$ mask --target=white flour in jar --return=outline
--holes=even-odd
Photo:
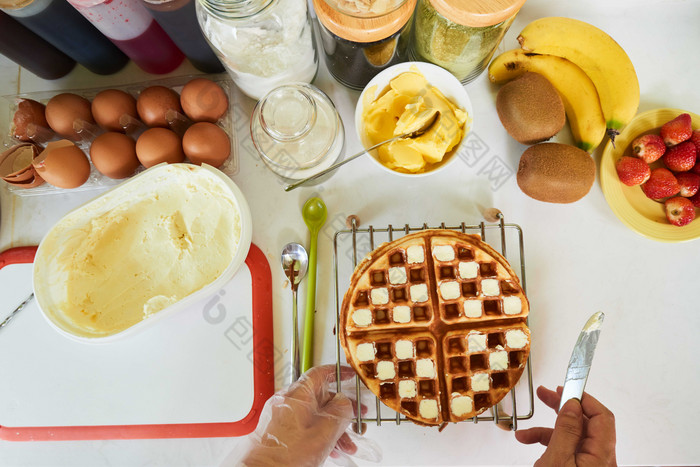
[[[247,18],[243,20],[227,20],[208,15],[203,20],[203,29],[214,47],[222,54],[221,59],[232,75],[236,84],[248,96],[258,99],[277,86],[293,82],[311,83],[316,73],[318,64],[313,42],[312,28],[307,16],[307,3],[303,0],[279,0],[272,6],[270,11],[261,13],[259,17]]]

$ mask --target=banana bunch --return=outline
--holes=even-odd
[[[549,17],[536,20],[525,27],[518,38],[521,49],[508,51],[496,58],[489,67],[489,79],[495,83],[504,83],[528,71],[539,73],[549,80],[561,95],[577,146],[589,152],[595,149],[607,133],[613,142],[620,129],[632,119],[637,111],[640,95],[639,83],[633,65],[624,50],[605,32],[587,23],[575,19],[558,17]]]

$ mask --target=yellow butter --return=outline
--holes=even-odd
[[[409,129],[421,126],[417,123],[430,117],[435,109],[440,113],[438,120],[427,132],[418,137],[410,139],[404,138],[380,147],[377,151],[380,162],[391,169],[402,172],[419,173],[430,170],[431,166],[440,162],[463,139],[467,113],[448,100],[437,88],[433,87],[417,69],[413,69],[392,79],[388,88],[382,95],[374,100],[374,90],[370,89],[365,95],[362,118],[365,132],[370,144],[375,144],[404,133]]]

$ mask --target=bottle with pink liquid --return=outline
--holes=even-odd
[[[177,68],[184,59],[184,55],[148,12],[139,0],[67,0],[75,8],[141,68],[148,73],[159,74],[167,73]]]

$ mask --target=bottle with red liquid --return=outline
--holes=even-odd
[[[75,8],[141,68],[148,73],[159,74],[167,73],[177,68],[184,59],[184,55],[170,38],[149,13],[139,0],[67,0]]]
[[[62,77],[71,71],[76,65],[75,61],[38,36],[8,15],[0,11],[0,53],[27,70],[44,79],[50,80]]]

